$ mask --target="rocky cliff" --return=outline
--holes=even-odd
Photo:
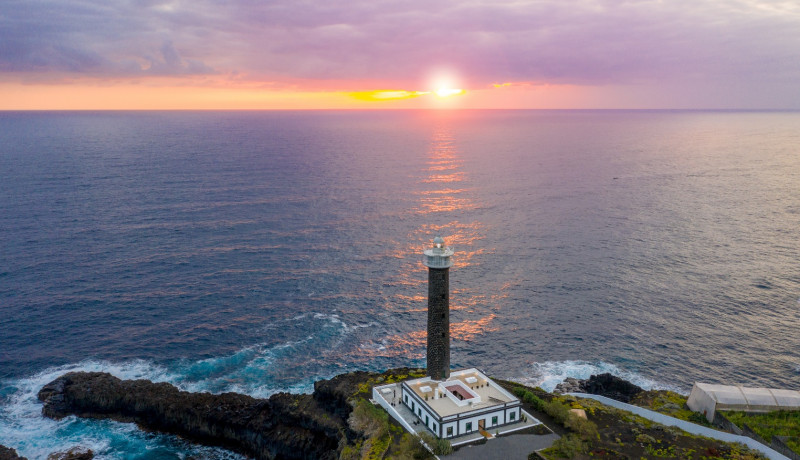
[[[353,386],[358,384],[347,374],[328,381],[317,382],[315,395],[276,394],[268,399],[258,399],[235,393],[215,394],[183,392],[168,383],[153,383],[147,380],[124,381],[106,373],[68,373],[43,387],[37,396],[44,402],[43,415],[57,419],[70,415],[95,418],[106,418],[124,422],[134,422],[144,429],[174,434],[202,444],[224,447],[258,459],[335,459],[340,438],[352,437],[345,420],[351,409],[346,398],[355,392]]]
[[[233,393],[216,394],[184,392],[167,383],[154,383],[148,380],[121,380],[107,373],[67,373],[46,385],[38,392],[38,398],[45,403],[41,412],[46,416],[57,419],[70,415],[137,423],[142,429],[173,434],[201,444],[223,447],[257,459],[336,459],[341,446],[358,438],[363,434],[350,430],[347,420],[352,410],[352,401],[355,395],[368,396],[368,382],[383,378],[381,373],[355,372],[316,382],[313,395],[278,393],[267,399],[258,399],[245,395]],[[395,369],[391,374],[406,373],[411,369]]]

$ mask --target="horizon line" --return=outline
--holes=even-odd
[[[371,108],[355,107],[353,108],[225,108],[197,108],[187,109],[165,108],[130,108],[108,109],[100,108],[46,109],[37,108],[25,109],[0,109],[0,113],[15,112],[302,112],[323,111],[330,112],[334,111],[365,112],[418,111],[446,112],[469,111],[601,111],[637,111],[641,112],[654,111],[707,112],[800,112],[800,108],[444,108]]]

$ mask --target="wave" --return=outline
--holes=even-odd
[[[686,391],[677,386],[653,380],[631,371],[621,369],[616,365],[600,361],[594,362],[575,360],[565,361],[548,361],[540,363],[534,363],[530,369],[526,370],[522,377],[513,379],[527,385],[540,387],[547,391],[553,391],[556,386],[568,377],[580,379],[587,379],[592,375],[609,373],[635,384],[646,390],[669,390],[686,395]]]
[[[93,420],[70,417],[57,421],[41,416],[42,406],[36,396],[41,387],[67,372],[106,372],[122,379],[142,379],[170,383],[184,391],[217,393],[236,392],[259,398],[266,398],[277,392],[308,393],[312,391],[314,381],[354,369],[329,359],[331,350],[339,347],[348,336],[359,330],[378,325],[374,323],[348,325],[335,313],[308,313],[265,326],[264,331],[283,328],[301,335],[277,344],[262,343],[248,346],[228,355],[197,360],[180,360],[164,365],[144,360],[117,362],[93,360],[48,368],[32,376],[0,382],[0,438],[3,444],[16,449],[20,455],[30,458],[46,458],[49,453],[65,450],[78,445],[93,449],[97,459],[189,458],[193,457],[218,460],[241,459],[245,458],[225,450],[195,446],[173,436],[145,433],[134,425],[105,420]],[[316,361],[310,362],[306,357],[319,355]]]
[[[173,436],[147,433],[138,429],[135,425],[105,420],[87,420],[71,416],[58,421],[43,417],[41,413],[42,404],[35,398],[42,386],[67,372],[107,372],[124,379],[147,379],[156,382],[173,382],[176,375],[166,368],[143,360],[138,360],[122,363],[88,360],[79,363],[49,368],[32,376],[3,382],[0,388],[0,438],[4,444],[17,450],[20,455],[30,458],[45,458],[52,452],[65,450],[78,445],[92,449],[98,460],[118,459],[122,458],[136,460],[162,456],[166,458],[185,458],[193,456],[217,460],[245,459],[241,456],[221,449],[195,446]]]

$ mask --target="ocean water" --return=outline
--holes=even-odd
[[[69,418],[57,422],[43,418],[35,394],[42,385],[69,370],[105,370],[121,377],[166,381],[191,391],[237,391],[264,398],[278,391],[309,392],[315,380],[348,371],[424,365],[427,277],[419,255],[438,231],[456,251],[451,277],[452,362],[455,367],[476,366],[493,375],[551,388],[565,377],[610,371],[648,388],[668,388],[687,393],[694,380],[800,389],[800,112],[576,111],[445,111],[319,112],[0,112],[0,442],[33,459],[80,444],[95,449],[100,459],[240,458],[226,451],[189,445],[174,437],[140,432],[134,425]]]

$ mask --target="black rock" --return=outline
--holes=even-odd
[[[572,378],[568,378],[556,387],[555,393],[584,393],[600,395],[626,403],[630,402],[631,398],[644,390],[636,385],[609,373],[605,373],[598,375],[592,375],[588,380],[581,380]]]
[[[20,457],[14,449],[6,447],[7,446],[0,445],[0,460],[29,460],[25,457]]]
[[[156,383],[146,380],[121,380],[107,373],[89,373],[80,372],[65,374],[42,388],[37,397],[45,403],[42,411],[45,416],[57,419],[70,415],[94,418],[106,418],[124,422],[134,422],[144,429],[174,434],[198,443],[226,448],[259,459],[286,459],[331,460],[336,459],[340,436],[348,431],[345,414],[350,415],[346,399],[335,390],[340,386],[343,393],[351,386],[340,381],[337,385],[322,383],[318,385],[321,401],[310,395],[275,394],[268,399],[258,399],[235,393],[215,394],[183,392],[168,383]]]
[[[91,460],[94,458],[94,454],[92,450],[78,446],[63,452],[59,452],[51,453],[47,458],[47,460]]]

